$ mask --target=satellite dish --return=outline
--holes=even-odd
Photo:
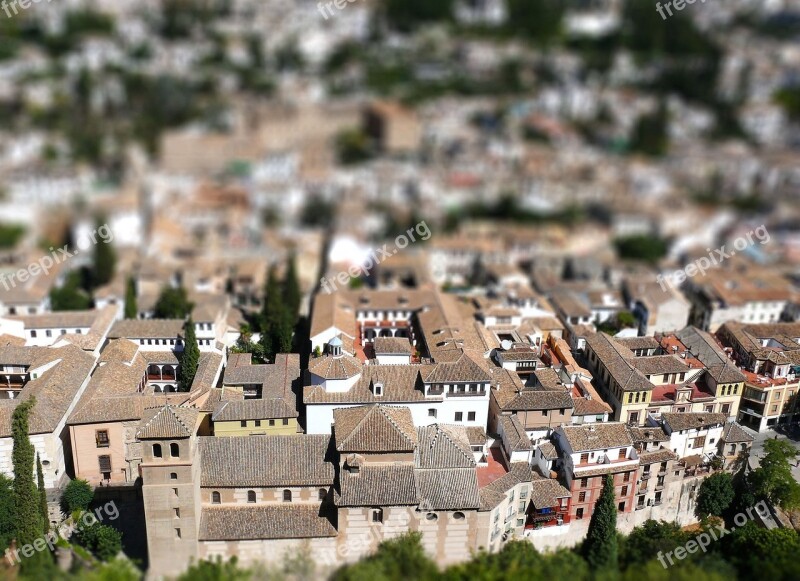
[[[512,342],[509,340],[502,340],[501,345],[502,349],[506,351],[510,350],[512,346]]]

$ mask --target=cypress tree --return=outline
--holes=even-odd
[[[37,481],[39,494],[39,507],[41,516],[43,520],[43,530],[45,534],[49,531],[49,515],[47,498],[41,461],[38,452],[36,456]]]
[[[190,316],[184,326],[185,331],[184,335],[184,349],[180,360],[179,373],[179,386],[182,391],[189,391],[194,380],[199,363],[200,353],[196,338],[194,324]]]
[[[92,275],[92,282],[95,288],[109,283],[112,279],[114,275],[116,264],[116,254],[110,241],[101,238],[94,246],[94,261]],[[97,219],[97,225],[96,232],[105,227],[105,223],[103,219]]]
[[[592,514],[586,538],[583,545],[583,554],[590,568],[597,571],[605,569],[616,570],[618,566],[618,552],[616,529],[617,512],[613,475],[606,475],[603,487]]]
[[[13,494],[14,522],[18,547],[31,544],[43,535],[43,526],[40,508],[40,498],[34,480],[34,448],[29,438],[29,412],[35,405],[35,399],[32,398],[16,406],[12,416],[12,435],[13,443],[12,460],[14,473]],[[51,559],[45,553],[36,551],[33,556],[22,561],[23,570],[32,571],[46,564]]]
[[[129,277],[127,282],[125,300],[125,310],[124,314],[126,319],[138,319],[138,308],[135,281],[133,277]]]
[[[262,322],[261,337],[261,343],[263,347],[265,358],[270,361],[274,361],[275,354],[279,352],[281,346],[278,338],[281,332],[284,304],[281,298],[281,287],[274,266],[271,266],[269,270],[266,284],[261,317]]]
[[[291,322],[293,324],[299,312],[300,304],[302,300],[302,295],[296,270],[296,259],[293,253],[287,261],[287,268],[283,283],[283,296],[292,319]]]

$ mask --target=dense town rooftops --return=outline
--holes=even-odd
[[[356,376],[362,372],[362,365],[360,361],[351,355],[345,354],[336,356],[328,355],[311,359],[308,365],[309,372],[321,378],[328,380],[337,380],[348,379]]]
[[[412,347],[408,339],[397,337],[378,337],[374,340],[373,347],[375,354],[396,355],[411,355],[412,351]]]

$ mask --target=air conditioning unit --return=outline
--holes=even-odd
[[[562,517],[558,517],[557,520],[557,526],[559,526],[563,525],[564,522]]]

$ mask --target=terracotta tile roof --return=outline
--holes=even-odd
[[[530,499],[533,507],[537,509],[550,508],[560,506],[560,499],[565,498],[571,498],[571,492],[563,486],[556,480],[543,478],[537,478],[532,480]]]
[[[417,491],[414,466],[409,463],[404,465],[365,465],[361,467],[359,473],[354,474],[345,469],[340,472],[340,496],[337,501],[337,506],[388,506],[417,505],[419,501]]]
[[[348,379],[354,377],[362,372],[362,363],[357,359],[347,354],[343,354],[340,356],[325,355],[321,357],[311,359],[308,366],[309,372],[324,379],[331,380]]]
[[[665,462],[674,461],[678,459],[678,456],[670,450],[663,448],[658,449],[658,450],[646,452],[640,452],[639,455],[640,465],[647,465]]]
[[[55,362],[53,366],[40,373],[36,379],[31,379],[24,387],[18,397],[12,400],[0,400],[0,437],[7,437],[11,435],[11,419],[14,409],[19,403],[35,397],[36,403],[31,412],[29,420],[29,434],[39,434],[53,432],[64,418],[88,379],[95,364],[95,357],[75,346],[70,345],[58,348],[36,347],[3,347],[0,351],[0,363],[15,365],[30,364],[32,368]]]
[[[198,410],[191,408],[178,407],[166,405],[162,407],[145,410],[136,435],[137,439],[158,439],[189,438],[195,434],[198,415]]]
[[[120,338],[165,338],[175,338],[183,335],[183,331],[184,321],[176,319],[165,320],[153,319],[146,320],[127,320],[117,321],[111,329],[108,335],[109,339]]]
[[[418,468],[474,468],[476,464],[470,446],[469,436],[465,427],[453,425],[435,424],[417,428],[418,442],[415,453],[415,463]]]
[[[729,422],[723,430],[722,440],[727,443],[732,443],[753,442],[755,438],[748,433],[736,422]]]
[[[620,344],[604,333],[597,333],[588,337],[586,341],[588,346],[592,349],[613,378],[620,386],[623,391],[650,391],[655,387],[634,364],[637,360],[630,349]]]
[[[533,446],[518,418],[516,415],[509,416],[505,415],[499,417],[500,424],[508,442],[511,451],[525,451],[532,450]]]
[[[552,443],[548,442],[544,442],[538,446],[538,449],[541,453],[544,458],[548,460],[553,460],[558,458],[558,451]]]
[[[556,429],[564,433],[573,453],[633,445],[633,442],[625,424],[619,423],[594,423],[585,425],[565,426]]]
[[[634,443],[643,443],[666,442],[670,441],[670,437],[661,426],[649,426],[645,427],[629,426],[628,427],[629,432]]]
[[[274,419],[295,418],[299,415],[297,411],[291,407],[282,399],[247,399],[236,401],[223,401],[215,405],[212,417],[213,422]]]
[[[415,475],[419,498],[418,502],[422,510],[443,510],[476,509],[480,508],[480,498],[476,472],[474,468],[452,468],[415,470]]]
[[[727,420],[727,415],[718,413],[690,413],[663,413],[661,417],[665,424],[669,426],[673,431],[679,431],[704,428],[716,425],[724,425]]]
[[[199,437],[199,445],[201,464],[201,487],[268,487],[291,486],[329,486],[333,483],[334,467],[325,460],[330,438],[326,435],[310,435],[301,434],[277,436],[264,435],[244,438],[214,437]]]
[[[487,436],[486,432],[484,428],[479,426],[467,426],[466,430],[470,445],[484,445],[487,440]]]
[[[492,379],[487,371],[482,366],[477,363],[466,353],[462,353],[457,360],[447,363],[440,363],[430,366],[426,366],[427,373],[424,376],[424,380],[428,383],[474,382],[488,382]]]
[[[573,412],[573,416],[578,416],[599,415],[613,412],[612,408],[605,402],[598,398],[594,398],[590,399],[586,397],[581,397],[579,398],[574,398],[573,403],[574,407]]]
[[[412,452],[418,441],[409,407],[393,407],[381,405],[373,405],[350,408],[339,408],[334,410],[334,431],[337,451],[346,452]]]
[[[410,355],[412,352],[412,346],[407,338],[391,337],[377,337],[374,341],[373,347],[376,354]]]
[[[419,373],[425,368],[420,365],[365,365],[361,377],[351,389],[345,392],[326,392],[321,386],[306,386],[303,390],[303,400],[305,404],[326,403],[345,403],[366,404],[375,403],[398,404],[430,400],[436,402],[436,398],[426,398],[423,389],[424,385]],[[383,395],[377,398],[369,387],[375,382],[383,383]]]
[[[288,505],[248,506],[234,507],[202,507],[200,526],[198,538],[202,541],[228,541],[274,539],[290,539],[336,537],[337,531],[328,518],[320,513],[320,507],[294,504]]]
[[[633,362],[633,366],[646,375],[657,375],[686,372],[690,369],[688,365],[678,357],[671,355],[659,355],[661,356],[637,357]]]

